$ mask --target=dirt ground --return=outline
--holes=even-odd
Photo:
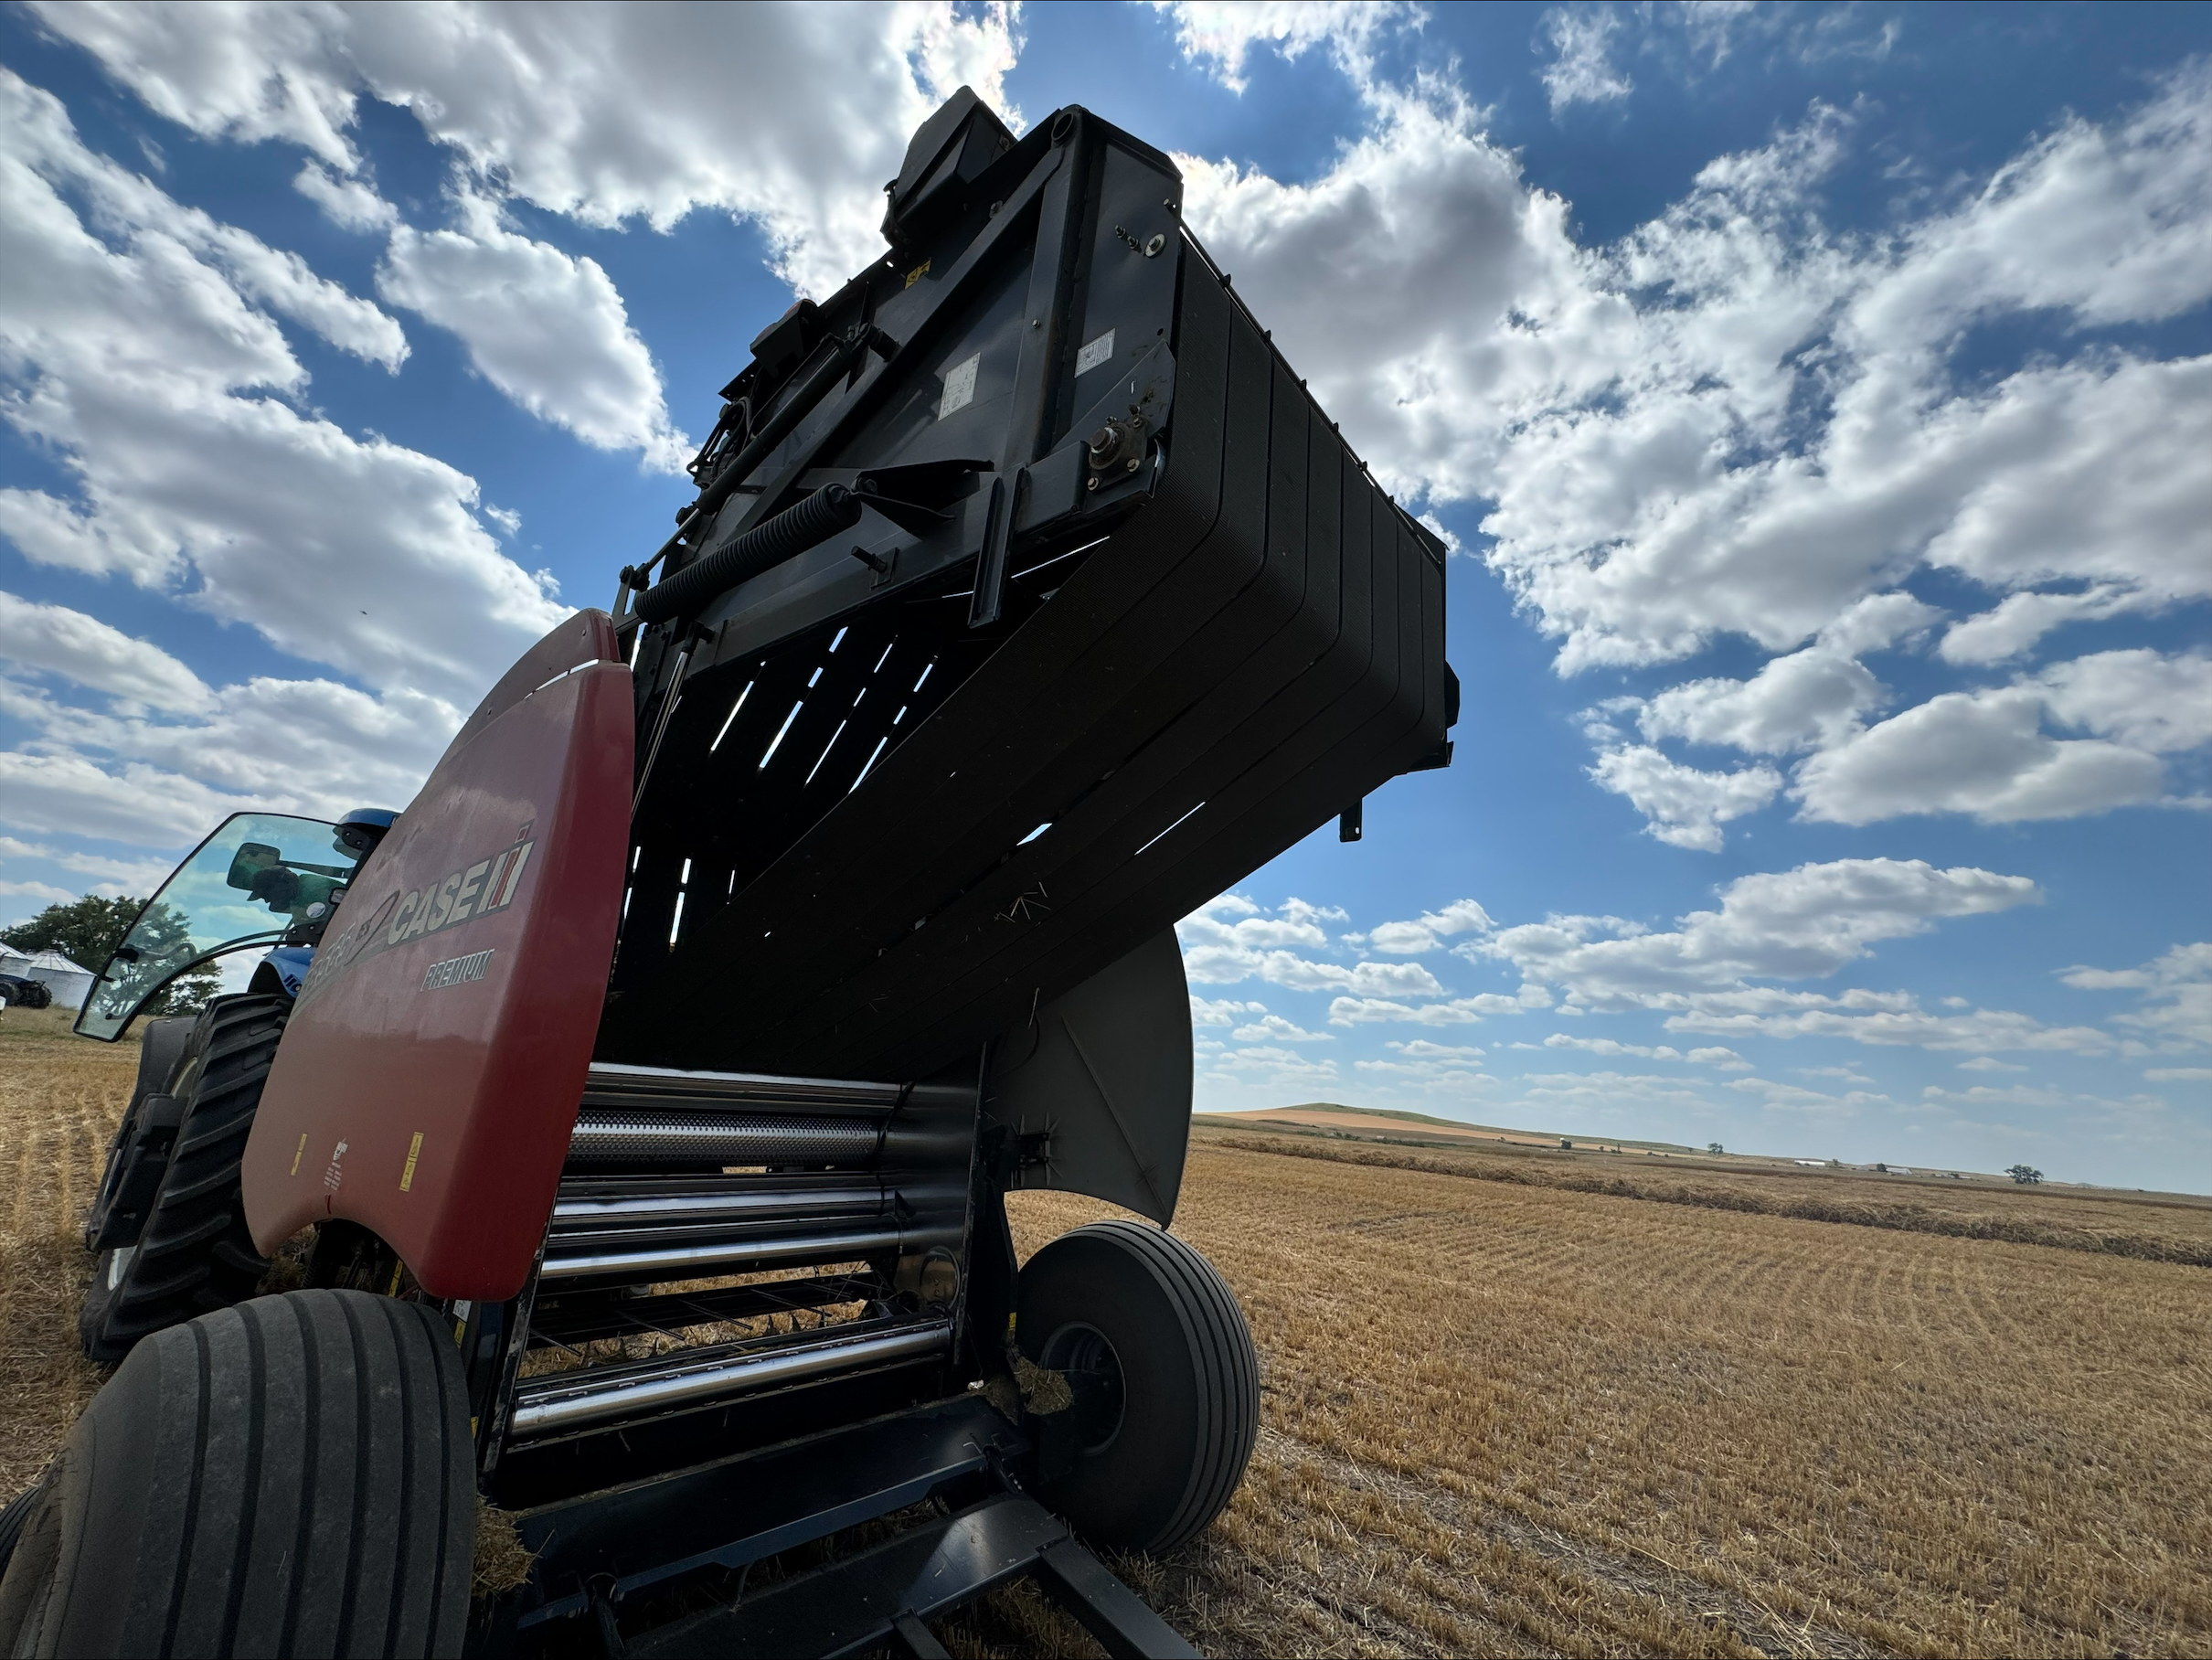
[[[2212,1271],[2196,1263],[2212,1236],[2212,1210],[2023,1192],[2014,1221],[2051,1232],[2050,1244],[2002,1237],[2006,1194],[1961,1195],[1937,1231],[1876,1217],[1788,1214],[1810,1202],[1782,1177],[1717,1177],[1637,1191],[1589,1190],[1590,1163],[1430,1152],[1201,1129],[1175,1228],[1218,1263],[1246,1306],[1262,1359],[1264,1430],[1245,1486],[1214,1529],[1168,1559],[1116,1566],[1206,1652],[1218,1654],[2212,1655]],[[101,1375],[77,1356],[73,1319],[86,1266],[75,1229],[137,1056],[65,1038],[63,1022],[12,1010],[0,1018],[0,1494],[35,1475]],[[1016,1587],[939,1629],[958,1654],[1098,1653],[1032,1591]],[[1023,1251],[1108,1208],[1064,1195],[1018,1194],[1013,1203]]]
[[[1175,1229],[1208,1253],[1239,1292],[1263,1359],[1264,1430],[1247,1484],[1211,1534],[1168,1562],[1134,1570],[1166,1614],[1208,1652],[1335,1654],[2206,1655],[2212,1642],[2212,1283],[2203,1267],[2088,1250],[1713,1208],[1504,1179],[1345,1162],[1377,1150],[1200,1131]],[[1025,1250],[1104,1208],[1061,1196],[1015,1196]],[[2096,1199],[2087,1227],[2047,1192],[2020,1195],[2047,1226],[2114,1237]],[[2203,1244],[2212,1213],[2189,1204],[2152,1213],[2160,1238]],[[1024,1652],[1016,1633],[978,1624],[976,1652]]]
[[[0,1010],[0,1497],[12,1497],[37,1476],[106,1373],[82,1357],[74,1320],[90,1265],[79,1232],[112,1136],[134,1080],[139,1053],[135,1041],[104,1046],[69,1035],[69,1011]]]
[[[1799,1168],[1792,1162],[1695,1156],[1656,1161],[1597,1144],[1562,1151],[1557,1143],[1473,1146],[1365,1127],[1359,1134],[1291,1123],[1234,1125],[1241,1133],[1214,1134],[1229,1121],[1201,1118],[1197,1133],[1208,1144],[1462,1176],[1480,1179],[1728,1210],[2050,1246],[2212,1268],[2212,1197],[2044,1185],[2023,1187],[1998,1176],[1956,1181],[1925,1175],[1887,1175],[1863,1168]]]

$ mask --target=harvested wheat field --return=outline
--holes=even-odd
[[[1983,1192],[1923,1226],[1875,1211],[1836,1219],[1785,1212],[1809,1202],[1792,1187],[1762,1197],[1749,1176],[1697,1193],[1584,1191],[1586,1164],[1474,1158],[1201,1130],[1176,1228],[1212,1256],[1242,1296],[1262,1357],[1266,1427],[1244,1489],[1211,1533],[1167,1560],[1118,1566],[1207,1653],[2196,1655],[2212,1652],[2212,1208],[2187,1204],[2127,1206],[2128,1234],[2106,1197],[2024,1194],[2018,1219],[2054,1241],[2025,1244],[1987,1225],[2005,1197]],[[0,1017],[0,1166],[8,1177],[0,1484],[11,1493],[34,1474],[101,1377],[77,1356],[72,1321],[85,1266],[74,1232],[101,1149],[130,1086],[136,1053],[67,1039],[61,1020],[14,1010]],[[1016,1587],[940,1629],[955,1653],[1097,1653],[1032,1591]],[[1106,1207],[1032,1193],[1013,1201],[1023,1252]]]
[[[37,1476],[107,1372],[83,1358],[74,1319],[90,1265],[78,1231],[99,1177],[107,1145],[131,1091],[139,1058],[136,1042],[100,1045],[69,1035],[70,1011],[9,1008],[0,1012],[0,1497],[12,1497]]]
[[[1208,1652],[1335,1654],[2206,1655],[2212,1638],[2212,1210],[2190,1203],[2126,1207],[2141,1235],[2117,1231],[2113,1198],[2022,1193],[2020,1223],[2052,1231],[2057,1245],[1976,1236],[1965,1208],[1917,1219],[1895,1205],[1842,1221],[1757,1212],[1756,1177],[1710,1184],[1706,1197],[1668,1181],[1645,1197],[1576,1190],[1590,1165],[1416,1155],[1199,1131],[1175,1228],[1211,1256],[1239,1292],[1262,1357],[1265,1428],[1246,1486],[1211,1535],[1170,1561],[1128,1571]],[[1107,1208],[1057,1195],[1015,1197],[1023,1251]],[[1007,1654],[1049,1618],[1029,1604],[977,1618],[970,1634]],[[1803,1205],[1810,1175],[1771,1201]],[[2008,1197],[1983,1192],[1974,1209],[2001,1211]]]

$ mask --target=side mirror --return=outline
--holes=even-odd
[[[240,845],[232,860],[226,877],[227,886],[252,893],[258,878],[270,869],[279,866],[282,856],[279,848],[266,844],[247,842]]]

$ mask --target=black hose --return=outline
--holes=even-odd
[[[664,580],[639,597],[634,614],[655,625],[698,608],[739,583],[813,548],[857,523],[863,511],[861,499],[844,485],[833,483],[740,536],[727,546]]]

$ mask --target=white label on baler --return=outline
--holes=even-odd
[[[1093,368],[1109,362],[1113,356],[1115,334],[1111,328],[1107,333],[1081,347],[1077,357],[1076,371],[1079,377]]]
[[[940,409],[941,420],[968,406],[973,401],[980,360],[979,351],[958,364],[946,374]]]

